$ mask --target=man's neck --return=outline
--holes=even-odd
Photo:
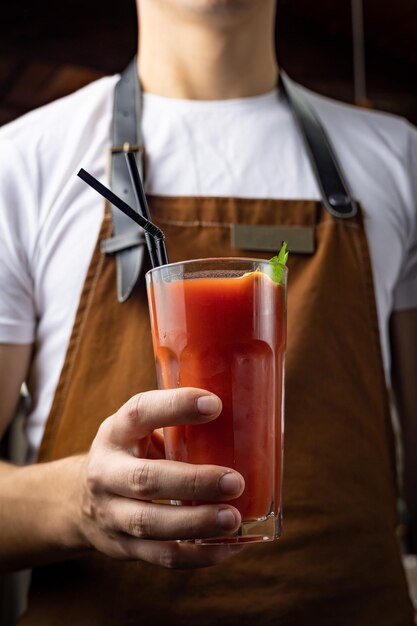
[[[163,2],[149,1],[140,3],[139,30],[138,70],[144,90],[161,96],[185,99],[213,100],[239,98],[260,95],[273,89],[277,82],[278,70],[274,46],[274,0],[265,0],[253,3],[253,8],[248,7],[238,16],[185,16],[177,9],[167,9]]]

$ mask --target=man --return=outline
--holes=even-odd
[[[5,571],[35,568],[28,610],[21,624],[130,624],[160,617],[174,624],[400,624],[412,624],[412,614],[395,536],[395,478],[391,452],[394,441],[387,415],[391,360],[404,433],[405,485],[412,524],[417,520],[414,495],[417,472],[411,452],[416,443],[415,384],[417,329],[416,266],[417,228],[415,179],[416,133],[404,120],[356,110],[304,92],[329,135],[355,197],[363,206],[366,234],[359,216],[352,221],[335,219],[318,204],[320,194],[304,145],[282,89],[276,90],[279,73],[273,45],[274,0],[141,0],[138,4],[139,23],[138,72],[144,93],[141,127],[146,157],[146,186],[154,219],[165,231],[171,258],[237,254],[227,237],[231,223],[314,228],[316,251],[294,258],[290,270],[286,469],[284,477],[284,534],[280,542],[244,549],[228,546],[200,546],[175,540],[233,533],[240,524],[240,512],[229,503],[245,489],[242,477],[228,467],[182,465],[161,459],[161,439],[155,431],[166,425],[202,423],[219,417],[222,401],[207,390],[187,389],[156,391],[143,292],[140,283],[126,303],[116,302],[114,259],[101,253],[98,243],[111,236],[109,218],[95,194],[75,177],[80,165],[106,182],[106,152],[111,146],[113,94],[118,77],[109,77],[4,128],[1,133],[1,262],[0,347],[1,430],[5,430],[14,414],[22,381],[27,380],[32,403],[27,430],[31,459],[43,462],[22,467],[0,465],[0,567]],[[160,500],[199,500],[213,503],[196,507],[166,507]],[[388,323],[391,313],[392,351],[388,339]],[[369,262],[365,233],[368,237],[373,273]]]

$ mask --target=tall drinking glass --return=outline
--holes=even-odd
[[[217,419],[202,425],[168,427],[163,430],[167,459],[196,464],[213,464],[233,468],[243,475],[246,488],[239,498],[229,502],[241,512],[242,524],[235,534],[222,537],[194,539],[196,543],[228,543],[273,540],[281,534],[281,501],[283,454],[283,397],[286,338],[286,267],[280,266],[280,281],[273,280],[269,261],[239,258],[217,258],[188,261],[155,268],[147,273],[147,286],[154,351],[159,388],[198,387],[217,394],[223,403],[222,412]],[[181,503],[197,505],[203,502]]]

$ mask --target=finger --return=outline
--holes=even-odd
[[[189,543],[181,543],[166,541],[144,541],[125,536],[118,539],[119,546],[118,547],[123,553],[124,558],[137,560],[141,560],[170,569],[190,569],[215,566],[221,563],[227,559],[240,553],[244,546],[241,544],[219,545],[197,545]]]
[[[154,540],[168,540],[209,538],[224,535],[228,535],[237,530],[241,522],[241,516],[237,509],[230,506],[218,505],[180,506],[145,502],[123,498],[114,498],[107,504],[106,515],[106,524],[112,532],[116,531],[139,539]]]
[[[244,488],[244,479],[240,474],[227,468],[213,465],[200,465],[164,460],[156,460],[138,459],[118,451],[109,456],[106,463],[102,465],[100,473],[100,483],[108,493],[134,499],[147,500],[168,500],[209,501],[226,500],[240,496]]]
[[[209,421],[219,415],[221,410],[221,401],[217,396],[204,390],[192,388],[179,388],[171,390],[164,390],[144,392],[133,397],[110,418],[106,422],[105,428],[109,430],[109,436],[112,443],[116,446],[125,446],[139,439],[147,437],[154,430],[167,426],[185,424],[194,424]]]

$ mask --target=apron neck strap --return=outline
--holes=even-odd
[[[140,206],[132,185],[125,158],[125,152],[134,152],[142,180],[144,179],[144,149],[141,132],[142,94],[140,82],[137,75],[136,56],[122,74],[120,79],[116,85],[114,96],[112,137],[112,146],[110,153],[110,186],[114,193],[120,197],[136,211],[140,213]],[[124,302],[129,298],[138,279],[145,262],[146,247],[142,235],[143,231],[128,217],[118,209],[110,204],[110,210],[113,228],[113,238],[102,243],[102,249],[108,253],[115,254],[117,267],[117,295],[119,302]]]
[[[321,192],[323,203],[329,213],[338,218],[350,218],[357,214],[357,207],[326,134],[313,108],[303,92],[302,88],[289,78],[281,69],[279,82],[300,130],[314,174]],[[131,152],[135,154],[142,180],[145,176],[145,163],[140,120],[142,115],[142,91],[137,72],[137,58],[135,57],[122,74],[115,88],[114,101],[110,177],[110,185],[115,194],[120,196],[133,208],[139,212],[140,207],[131,184],[124,153]],[[145,248],[142,238],[136,236],[140,229],[135,223],[116,208],[110,205],[113,227],[113,234],[117,241],[117,247],[110,246],[116,256],[117,270],[117,285],[118,301],[123,302],[129,298],[138,279],[145,260]],[[131,237],[134,230],[135,236]]]
[[[313,108],[303,92],[302,88],[289,78],[285,71],[280,71],[279,83],[288,102],[300,130],[313,171],[321,193],[323,203],[330,214],[338,218],[351,218],[357,214],[357,206],[353,198],[343,174],[342,169],[333,150],[328,138]]]

